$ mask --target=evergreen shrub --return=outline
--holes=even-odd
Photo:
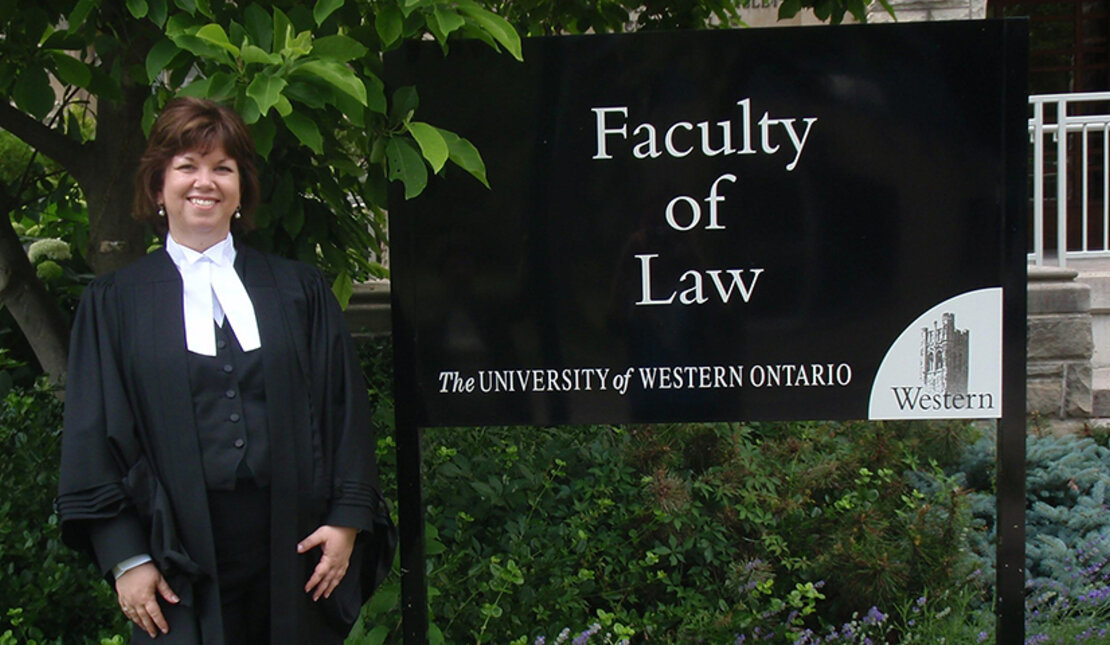
[[[1110,483],[1110,449],[1090,436],[1061,436],[1032,434],[1026,441],[1026,553],[1027,629],[1031,642],[1042,642],[1046,631],[1059,635],[1066,632],[1071,643],[1105,637],[1105,625],[1110,616],[1110,515],[1107,494]],[[995,440],[987,435],[969,449],[962,465],[969,486],[977,489],[971,495],[975,527],[970,542],[984,582],[993,580],[995,564],[995,498],[993,489]]]
[[[1110,561],[1110,513],[1108,509],[1107,488],[1110,484],[1110,449],[1085,436],[1029,435],[1026,446],[1026,568],[1031,582],[1063,581],[1069,575],[1091,565],[1078,559]],[[993,577],[996,499],[993,492],[995,441],[993,436],[984,436],[969,449],[960,467],[971,494],[975,530],[972,534],[971,545],[985,574]]]

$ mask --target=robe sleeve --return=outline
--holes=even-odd
[[[322,275],[314,269],[308,289],[312,313],[310,350],[313,376],[313,387],[320,388],[315,399],[322,402],[319,420],[326,458],[331,462],[331,501],[325,517],[326,524],[356,528],[365,531],[389,532],[393,530],[387,509],[379,489],[375,452],[376,442],[372,426],[366,385],[353,343],[340,308]]]
[[[120,371],[118,341],[119,322],[114,299],[115,291],[110,280],[101,279],[93,282],[85,292],[77,310],[71,336],[66,385],[66,400],[58,496],[56,502],[64,542],[71,547],[91,553],[105,576],[122,560],[147,551],[145,532],[129,498],[123,482],[128,463],[133,463],[141,452],[134,431],[135,423]]]

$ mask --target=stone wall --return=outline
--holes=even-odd
[[[349,328],[356,341],[391,335],[391,297],[390,282],[386,280],[355,284],[353,292],[345,312],[345,317]]]
[[[1091,360],[1093,347],[1090,306],[1090,287],[1075,280],[1078,272],[1068,269],[1029,266],[1028,291],[1027,390],[1027,410],[1029,414],[1048,419],[1088,419],[1092,412],[1092,373]]]
[[[908,22],[981,19],[986,17],[986,0],[889,0],[898,22]],[[791,19],[778,21],[778,8],[783,0],[751,0],[748,6],[739,9],[740,18],[749,26],[756,27],[789,26],[804,26],[825,24],[817,19],[809,9],[803,11]],[[867,8],[868,21],[872,23],[883,23],[895,21],[878,1],[874,0]],[[845,17],[845,22],[855,22],[850,15]]]
[[[986,17],[986,0],[890,0],[898,22],[940,21],[982,19]],[[868,21],[874,23],[894,22],[894,20],[876,0],[868,8]]]

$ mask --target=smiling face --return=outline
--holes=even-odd
[[[227,237],[233,214],[240,205],[240,176],[237,162],[227,154],[220,145],[205,153],[195,150],[173,156],[165,170],[163,184],[157,200],[165,209],[169,230],[175,241],[194,250],[203,251]]]

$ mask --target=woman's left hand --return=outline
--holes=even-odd
[[[358,531],[354,528],[322,525],[297,545],[297,553],[305,553],[317,546],[322,546],[322,555],[305,587],[305,592],[313,595],[313,601],[318,601],[320,597],[328,598],[346,574]]]

